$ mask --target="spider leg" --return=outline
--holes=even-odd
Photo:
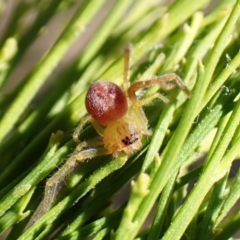
[[[129,65],[130,59],[131,49],[131,45],[129,44],[124,50],[124,69],[123,74],[124,72],[123,81],[123,86],[124,90],[126,93],[127,95],[128,91],[127,91],[130,85],[129,78]]]
[[[91,121],[91,116],[89,115],[85,115],[87,116],[83,117],[75,130],[73,134],[73,139],[76,144],[79,144],[80,142],[79,138],[78,137],[85,124]]]
[[[92,118],[90,115],[86,115],[88,116],[83,117],[80,122],[76,129],[75,130],[73,134],[73,139],[76,144],[80,144],[80,141],[78,137],[81,131],[86,123],[90,122],[94,128],[100,136],[103,136],[103,130],[101,126],[93,119]]]
[[[131,85],[128,90],[129,98],[134,102],[138,101],[138,100],[135,93],[139,90],[146,87],[158,84],[165,90],[170,90],[176,87],[178,87],[184,91],[189,98],[191,95],[191,91],[186,87],[182,81],[179,76],[174,73],[170,73],[170,74],[163,75],[158,77],[154,77],[150,79],[143,81],[137,82]],[[164,96],[157,94],[154,98],[159,98],[165,102],[169,102],[168,101]],[[174,81],[176,85],[170,85],[166,83],[170,82],[172,82],[170,81]],[[150,98],[148,102],[153,99]]]
[[[80,143],[77,145],[75,150],[73,154],[75,153],[79,153],[82,149],[88,147],[88,148],[90,147],[94,148],[92,147],[96,147],[103,146],[104,144],[101,138],[100,137],[96,137],[98,138],[95,138],[91,140],[84,141]]]
[[[171,102],[172,102],[176,101],[174,99],[170,99],[166,97],[159,93],[156,93],[152,95],[143,99],[141,99],[136,102],[132,105],[133,109],[136,109],[141,107],[147,104],[157,98],[161,100],[162,101],[167,104]]]
[[[94,157],[104,155],[108,155],[109,153],[105,148],[99,146],[103,146],[103,142],[98,139],[96,141],[92,140],[87,142],[83,142],[79,144],[74,152],[68,159],[52,177],[46,182],[43,199],[37,208],[30,220],[30,225],[31,225],[44,215],[51,207],[56,198],[56,197],[62,188],[63,187],[63,183],[66,179],[76,168],[82,162],[87,159],[90,159]],[[88,149],[82,149],[86,147]]]

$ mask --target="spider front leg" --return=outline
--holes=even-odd
[[[91,117],[92,116],[88,115],[84,117],[83,117],[75,130],[73,134],[73,139],[76,144],[79,144],[80,142],[79,138],[78,137],[83,128],[85,124],[91,121]]]
[[[88,142],[83,142],[78,145],[75,152],[71,155],[63,166],[46,182],[44,193],[44,197],[42,201],[34,213],[30,221],[31,225],[44,215],[51,207],[63,185],[64,181],[69,177],[80,163],[87,159],[90,159],[98,156],[105,155],[109,154],[107,150],[103,147],[103,142],[98,139],[96,141],[92,140]],[[85,147],[86,149],[81,150]]]
[[[191,91],[186,87],[182,81],[179,76],[174,73],[172,73],[150,79],[138,82],[135,83],[130,86],[128,90],[129,97],[133,103],[133,108],[138,108],[146,104],[156,98],[158,98],[164,102],[167,103],[171,102],[171,100],[164,96],[159,93],[156,93],[144,99],[138,100],[135,93],[139,90],[146,87],[158,84],[160,85],[162,89],[168,91],[178,87],[185,92],[188,97],[191,97]],[[174,81],[176,85],[169,85],[168,82],[171,82]]]
[[[71,173],[77,168],[80,163],[87,159],[90,159],[97,156],[105,155],[109,154],[107,150],[103,147],[103,143],[102,139],[97,138],[89,141],[80,142],[78,136],[82,129],[84,125],[88,122],[92,123],[97,132],[101,133],[102,130],[101,127],[96,124],[88,114],[87,116],[83,118],[77,127],[73,134],[74,141],[78,144],[75,150],[60,169],[46,182],[44,193],[44,197],[36,210],[30,220],[30,225],[35,222],[50,209],[58,194],[62,188],[64,182]]]

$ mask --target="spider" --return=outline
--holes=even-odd
[[[143,135],[148,136],[152,134],[148,127],[148,120],[142,108],[142,106],[152,101],[157,98],[161,100],[165,103],[169,103],[171,100],[157,92],[157,93],[142,99],[138,99],[136,95],[136,91],[158,83],[163,90],[169,90],[178,87],[184,91],[189,98],[191,93],[178,76],[174,73],[172,73],[160,76],[156,76],[146,80],[130,84],[128,77],[129,69],[130,47],[126,47],[124,51],[124,64],[123,89],[113,83],[104,81],[98,81],[92,84],[88,90],[86,97],[85,103],[88,114],[80,122],[73,134],[73,139],[77,145],[75,151],[68,159],[64,165],[46,182],[44,197],[42,201],[30,220],[35,223],[40,217],[50,209],[57,195],[61,188],[62,183],[74,170],[78,166],[79,162],[99,156],[112,154],[113,158],[116,158],[120,152],[124,152],[128,155],[141,148]],[[81,142],[78,137],[84,125],[90,122],[100,136],[100,138]],[[170,85],[167,83],[173,81],[176,83]]]

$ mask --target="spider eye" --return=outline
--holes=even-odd
[[[115,84],[109,82],[99,81],[91,85],[87,93],[85,102],[86,108],[89,114],[101,125],[106,126],[122,117],[126,114],[128,108],[126,96],[121,88]]]

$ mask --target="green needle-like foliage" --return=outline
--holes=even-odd
[[[222,240],[240,238],[240,170],[239,166],[240,148],[240,0],[197,1],[189,0],[176,0],[167,6],[166,1],[108,0],[85,0],[19,1],[0,1],[0,206],[0,239],[16,240],[59,239],[109,239],[123,240],[142,239],[154,240],[158,239],[171,240],[185,239],[192,240]],[[86,113],[85,104],[86,91],[92,82],[102,79],[123,85],[123,50],[130,42],[132,50],[130,68],[130,82],[136,82],[169,73],[177,73],[193,94],[188,98],[179,88],[162,93],[175,101],[167,104],[154,100],[144,108],[153,135],[142,139],[143,147],[130,156],[122,152],[118,158],[103,156],[84,161],[70,176],[61,183],[61,189],[50,209],[30,226],[31,217],[43,198],[45,183],[60,167],[76,148],[71,134]],[[98,135],[89,124],[80,134],[81,141],[93,139]],[[154,86],[145,91],[142,96],[148,96],[162,90]],[[35,56],[36,48],[41,48],[41,56]],[[18,72],[26,66],[26,75]],[[45,42],[48,37],[52,44]],[[28,63],[27,58],[34,60]]]

